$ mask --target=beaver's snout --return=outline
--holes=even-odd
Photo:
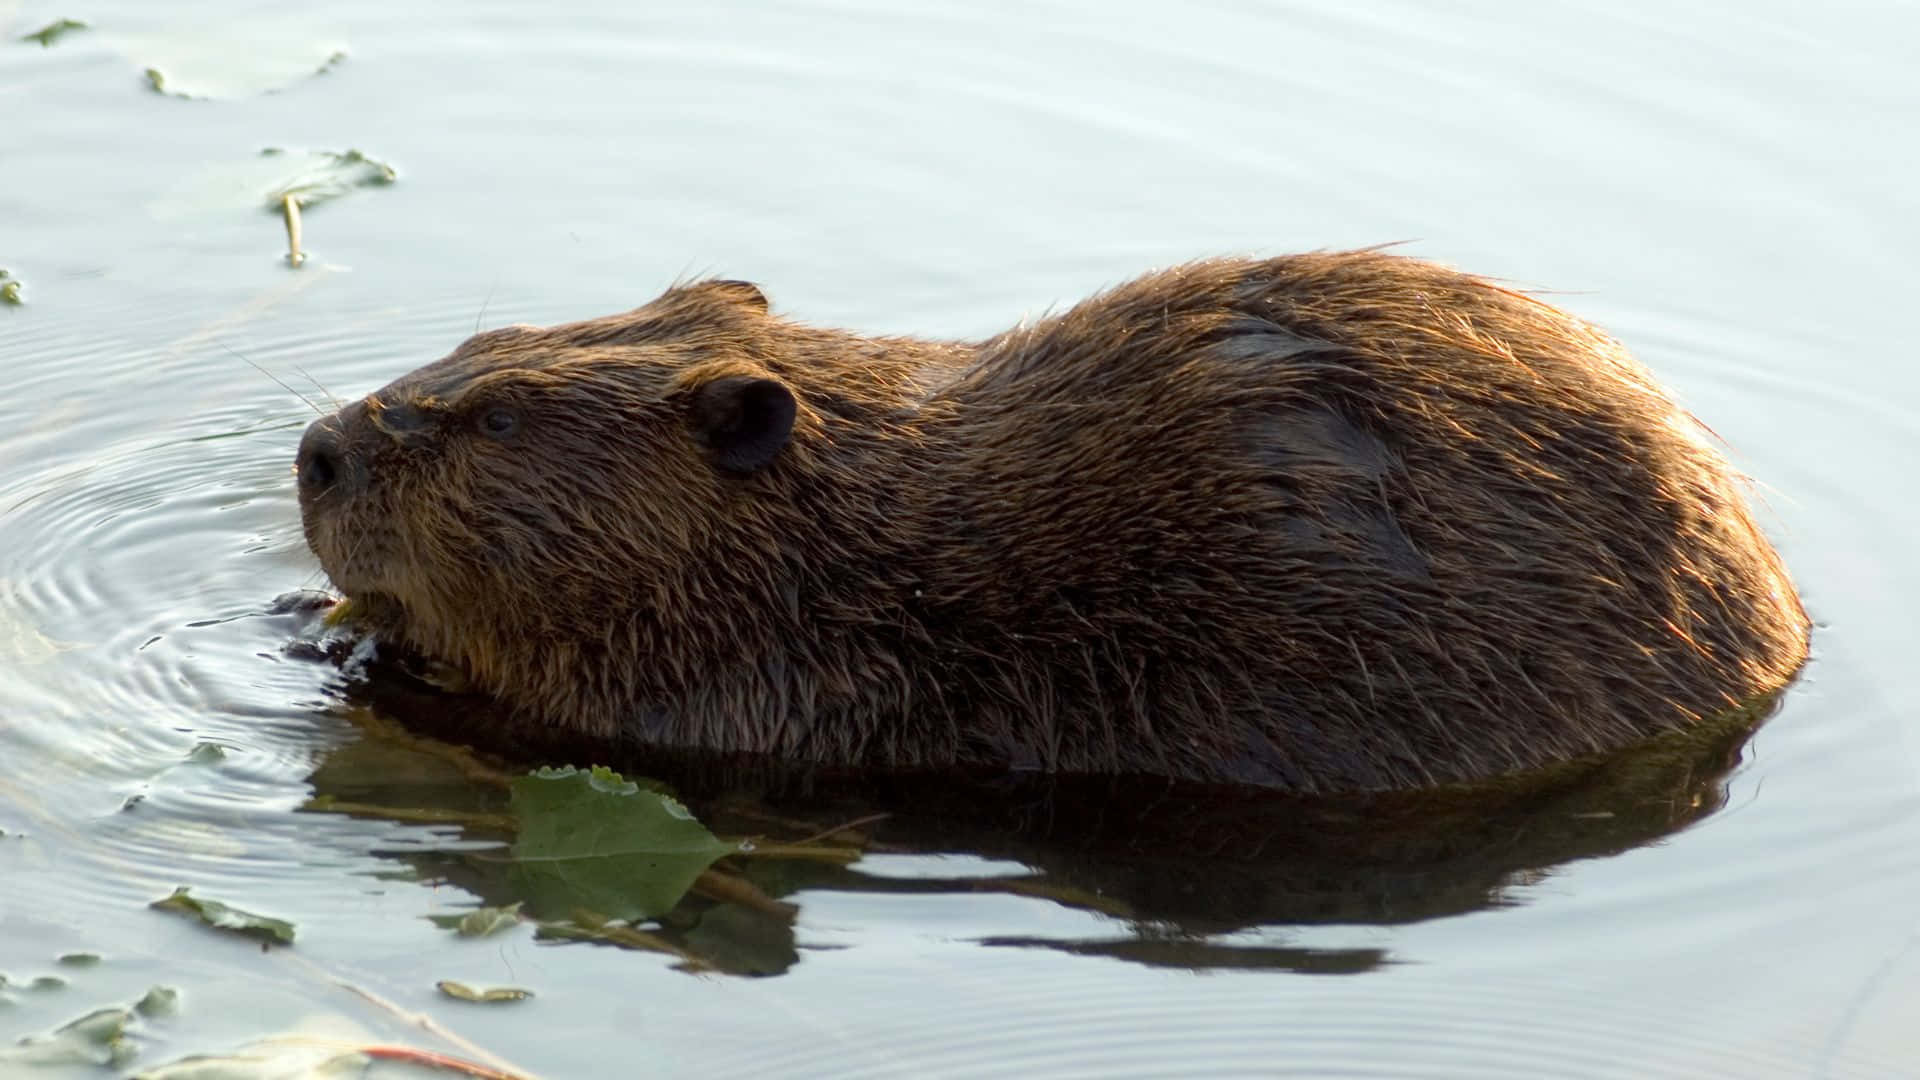
[[[333,418],[327,417],[316,421],[307,428],[300,445],[296,460],[296,474],[301,494],[307,496],[322,494],[333,487],[341,474],[338,433],[332,428]]]
[[[375,488],[367,407],[358,401],[312,422],[303,434],[294,462],[302,528],[310,547],[335,585],[345,591],[365,590],[368,581],[378,579],[388,554],[381,537]]]
[[[335,415],[319,418],[308,427],[302,439],[296,458],[296,475],[300,495],[304,501],[319,497],[339,488],[355,472],[348,466],[339,429],[340,419]]]
[[[361,454],[353,452],[347,432],[356,421],[364,421],[365,407],[363,403],[354,403],[333,414],[321,417],[307,427],[298,449],[295,466],[299,494],[304,508],[313,500],[328,494],[351,495],[361,493],[366,489],[369,477]]]

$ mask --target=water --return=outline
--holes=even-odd
[[[540,1075],[914,1075],[1903,1076],[1920,1060],[1920,738],[1913,734],[1919,512],[1910,497],[1920,441],[1907,311],[1917,287],[1915,13],[1899,5],[980,4],[393,5],[341,0],[285,9],[223,0],[184,10],[119,0],[79,9],[0,0],[0,266],[25,281],[28,307],[0,310],[0,966],[0,1042],[167,984],[183,990],[180,1013],[140,1025],[139,1063],[218,1051],[320,1019],[371,1040],[449,1045],[338,985],[345,980]],[[300,811],[317,789],[412,803],[486,801],[432,759],[366,734],[329,667],[284,656],[298,620],[266,614],[275,595],[321,582],[300,538],[289,463],[310,410],[240,356],[313,397],[357,395],[445,351],[477,325],[587,317],[639,304],[678,276],[715,271],[759,281],[786,312],[873,331],[979,336],[1152,266],[1201,254],[1400,242],[1411,252],[1534,286],[1619,335],[1716,430],[1764,486],[1765,518],[1819,623],[1809,671],[1698,814],[1482,882],[1412,882],[1405,918],[1271,909],[1248,926],[1127,920],[1116,906],[1006,883],[1088,880],[1087,870],[958,834],[786,880],[797,924],[728,937],[766,977],[683,975],[659,954],[534,943],[527,928],[481,942],[456,941],[421,916],[464,910],[487,890],[450,870],[477,840],[449,827]],[[281,226],[236,182],[263,147],[365,151],[397,165],[401,180],[311,210],[304,271],[283,266]],[[298,924],[295,948],[267,953],[144,907],[178,885]],[[534,1000],[489,1010],[436,995],[440,979],[533,988]],[[64,14],[95,24],[46,50],[11,40]],[[144,67],[220,96],[194,101],[148,91]],[[1191,866],[1105,884],[1133,902]],[[324,74],[299,78],[340,46],[350,55]],[[17,984],[54,972],[65,988],[30,992]]]

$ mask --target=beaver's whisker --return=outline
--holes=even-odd
[[[341,403],[338,398],[331,394],[314,376],[298,365],[294,365],[294,370],[314,385],[321,395],[326,398],[336,412],[341,408]]]
[[[238,359],[251,366],[310,407],[317,415],[326,416],[328,411],[322,409],[310,399],[263,367],[224,343],[220,342],[221,347]]]
[[[351,567],[354,559],[369,534],[366,529],[361,529],[354,536],[346,557],[342,564],[343,568]]]
[[[497,272],[483,300],[482,306],[476,316],[472,333],[476,334],[480,332],[481,326],[493,295],[497,288],[499,277]]]

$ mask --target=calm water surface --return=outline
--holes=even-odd
[[[27,307],[0,310],[0,831],[0,1045],[165,983],[183,991],[179,1015],[140,1026],[140,1065],[325,1022],[374,1040],[448,1046],[337,984],[346,980],[542,1076],[821,1075],[1913,1076],[1920,1073],[1920,691],[1915,690],[1920,370],[1912,362],[1920,13],[1891,4],[1100,3],[264,4],[0,3],[0,266],[26,282]],[[341,697],[337,671],[283,654],[297,622],[266,613],[276,594],[323,583],[301,540],[289,463],[310,410],[240,356],[314,397],[357,395],[445,351],[477,325],[584,318],[640,304],[678,276],[712,271],[757,280],[788,313],[874,331],[980,336],[1153,266],[1197,255],[1385,243],[1532,286],[1623,337],[1726,441],[1762,485],[1767,521],[1819,622],[1813,665],[1728,778],[1634,844],[1597,844],[1483,880],[1400,882],[1401,908],[1280,907],[1236,921],[1128,919],[1122,907],[999,886],[1047,867],[959,834],[784,883],[799,919],[734,965],[770,977],[688,976],[657,954],[534,943],[530,930],[460,942],[424,919],[499,898],[443,869],[480,841],[451,828],[300,811],[315,791],[462,794],[425,756],[385,750]],[[397,165],[400,181],[315,208],[307,217],[308,267],[291,271],[255,175],[262,147],[365,151]],[[145,907],[177,885],[297,923],[299,944],[269,954]],[[491,1010],[439,997],[438,979],[532,988],[534,1000]],[[1205,899],[1232,880],[1147,870],[1104,894],[1130,901],[1174,883]],[[95,25],[46,49],[13,39],[66,14]],[[149,65],[203,98],[151,93]]]

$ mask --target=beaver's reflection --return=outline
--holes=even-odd
[[[786,842],[823,838],[854,843],[871,853],[963,853],[1022,864],[1026,871],[992,876],[894,876],[868,870],[884,861],[837,863],[777,858],[743,860],[732,870],[769,899],[808,893],[1012,893],[1097,912],[1113,920],[1112,934],[1085,938],[985,937],[982,945],[1049,949],[1182,968],[1269,968],[1311,973],[1356,973],[1390,961],[1382,950],[1285,948],[1287,926],[1403,923],[1524,901],[1524,889],[1560,863],[1627,850],[1679,830],[1723,805],[1726,779],[1767,702],[1690,734],[1494,785],[1350,798],[1304,798],[1154,780],[919,772],[875,775],[790,767],[762,760],[684,759],[636,748],[596,763],[664,782],[715,832]],[[741,974],[779,974],[799,959],[788,903],[744,904],[697,889],[648,931],[707,966]],[[500,809],[504,795],[422,763],[433,755],[374,735],[334,753],[311,777],[318,795],[362,805]],[[476,738],[509,726],[489,719],[486,700],[437,692],[377,664],[369,677],[350,686],[350,699],[412,731],[474,746],[516,769],[530,763],[574,760],[559,747]],[[468,853],[396,854],[495,905],[517,900],[498,859]],[[1268,930],[1249,943],[1221,938],[1256,926]]]

